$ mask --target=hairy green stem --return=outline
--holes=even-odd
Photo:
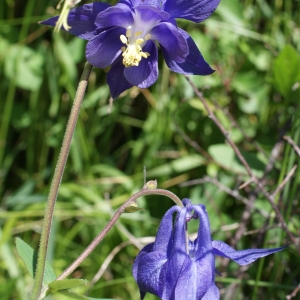
[[[47,202],[43,225],[38,254],[38,259],[35,274],[35,280],[30,300],[37,300],[39,297],[41,292],[44,275],[45,265],[52,221],[54,209],[61,181],[68,156],[73,135],[79,115],[80,109],[87,85],[89,76],[93,67],[88,63],[86,63],[77,90],[70,115],[62,144],[62,147],[58,159],[51,185]]]

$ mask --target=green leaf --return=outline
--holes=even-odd
[[[76,287],[89,284],[88,283],[88,280],[82,279],[65,279],[61,280],[56,280],[52,282],[49,283],[48,286],[50,289],[57,290],[62,290]]]
[[[244,9],[242,5],[239,0],[222,0],[219,5],[218,12],[225,21],[232,24],[243,27],[244,23],[244,19],[243,12]]]
[[[61,294],[68,297],[72,299],[79,300],[87,300],[91,299],[83,295],[81,295],[69,289],[67,290],[60,290],[56,293]]]
[[[34,190],[36,186],[36,180],[32,179],[28,179],[30,180],[25,181],[14,193],[6,198],[6,204],[10,206],[16,207],[16,205],[18,210],[19,210],[25,207],[30,204],[37,202],[45,201],[47,200],[47,196],[42,194],[34,194]]]
[[[296,82],[300,80],[300,58],[297,52],[293,46],[287,45],[280,53],[278,57],[275,59],[273,71],[274,78],[273,79],[274,85],[283,96],[288,97],[293,91],[292,89]]]
[[[70,49],[69,49],[67,44],[60,35],[55,35],[53,36],[54,40],[54,49],[57,56],[57,57],[62,65],[62,67],[64,71],[64,75],[62,81],[66,84],[68,80],[72,82],[76,80],[77,74],[76,68],[76,64],[74,60],[73,55],[71,55]],[[73,49],[73,51],[77,51],[77,49]]]
[[[241,163],[235,154],[234,150],[230,146],[223,144],[215,144],[217,145],[210,146],[208,150],[210,154],[214,159],[214,160],[227,169],[235,173],[240,173],[247,174],[245,167]],[[262,176],[263,172],[265,166],[255,155],[241,151],[242,154],[245,159],[246,160],[255,176]]]
[[[34,277],[35,268],[37,263],[37,253],[25,242],[21,239],[20,238],[16,238],[16,247],[19,254],[30,274]],[[55,280],[56,279],[56,275],[51,265],[47,260],[46,263],[44,276],[43,283],[47,285],[49,283]]]
[[[188,171],[189,170],[196,168],[204,164],[205,162],[204,158],[201,156],[197,154],[192,154],[176,159],[173,160],[169,163],[163,164],[150,170],[147,170],[147,176],[150,177],[154,177],[158,176],[169,175],[173,173],[174,171],[179,173]]]
[[[40,53],[35,51],[28,47],[23,45],[13,45],[10,49],[4,60],[4,69],[6,77],[13,81],[20,87],[24,89],[34,91],[38,90],[42,82],[43,65],[44,61],[43,57]]]
[[[5,39],[0,35],[0,62],[2,62],[2,61],[5,57],[9,48],[9,41]]]
[[[79,294],[69,289],[67,290],[61,290],[56,293],[61,294],[68,297],[72,299],[79,300],[114,300],[116,299],[108,298],[93,298],[82,295]]]

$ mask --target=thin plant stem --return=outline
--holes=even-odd
[[[283,139],[287,141],[293,148],[295,152],[296,152],[299,157],[300,157],[300,149],[295,142],[290,136],[283,136]]]
[[[141,191],[133,195],[126,201],[121,205],[112,217],[104,228],[94,239],[87,247],[68,268],[64,270],[62,274],[58,276],[56,280],[63,280],[75,270],[90,254],[96,247],[104,238],[110,230],[115,224],[127,207],[131,205],[131,204],[135,204],[137,199],[143,196],[150,195],[161,195],[169,198],[174,201],[177,206],[183,207],[181,200],[173,193],[167,190],[162,189],[158,189],[148,188],[146,183]],[[49,289],[46,287],[41,294],[42,296]]]
[[[110,263],[120,250],[129,245],[131,245],[135,243],[131,240],[126,240],[128,241],[123,242],[114,248],[110,253],[105,259],[98,271],[90,282],[86,292],[85,291],[85,295],[89,295],[89,293],[97,281],[101,278],[105,271],[108,267]],[[141,244],[146,244],[151,243],[155,241],[155,237],[145,237],[143,238],[134,238]]]
[[[103,239],[114,225],[121,215],[130,204],[135,203],[138,198],[143,196],[150,195],[160,195],[165,196],[169,198],[174,201],[177,205],[183,207],[183,205],[181,201],[176,195],[171,192],[167,190],[161,189],[143,189],[138,192],[130,197],[122,206],[120,206],[113,216],[104,228],[95,238],[89,245],[79,256],[56,280],[61,280],[65,278],[73,272],[88,256]]]
[[[263,210],[260,209],[255,207],[253,203],[239,193],[238,190],[232,190],[227,187],[215,178],[212,178],[208,176],[204,176],[202,179],[198,179],[187,181],[179,185],[182,186],[180,187],[186,186],[210,183],[214,185],[220,189],[222,191],[230,195],[236,199],[244,203],[248,208],[252,209],[260,214],[265,218],[269,218],[269,214]]]
[[[253,173],[249,165],[235,144],[230,137],[229,134],[217,118],[211,109],[200,91],[196,87],[189,77],[185,76],[187,80],[193,89],[199,99],[200,99],[208,113],[208,115],[220,130],[226,139],[229,144],[232,148],[239,159],[244,166],[248,173],[250,177],[250,181],[255,182],[259,189],[268,200],[275,212],[278,219],[282,226],[292,243],[294,243],[297,247],[300,253],[300,248],[295,238],[288,228],[286,223],[281,213],[274,200],[274,196],[269,194],[265,189],[263,185],[257,178]]]
[[[286,299],[289,300],[296,296],[297,294],[300,290],[300,284],[299,284],[290,295],[286,296]]]
[[[62,147],[59,155],[58,160],[53,177],[50,189],[45,212],[43,225],[39,248],[38,255],[38,259],[35,274],[35,280],[32,293],[30,299],[35,300],[39,298],[41,292],[45,268],[46,259],[49,241],[50,232],[53,216],[54,209],[60,185],[65,167],[69,152],[72,139],[78,118],[82,102],[86,89],[88,83],[88,79],[92,69],[92,65],[86,63],[79,83],[75,97],[70,115],[62,144]]]

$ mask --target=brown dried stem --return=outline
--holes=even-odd
[[[197,96],[203,104],[208,114],[208,117],[212,119],[212,120],[223,134],[225,138],[228,143],[232,148],[239,159],[245,168],[252,181],[257,185],[259,189],[269,202],[276,214],[276,216],[292,243],[296,244],[297,243],[295,238],[289,230],[279,209],[275,203],[275,199],[274,195],[270,195],[265,189],[262,183],[254,174],[251,169],[249,165],[243,156],[240,151],[230,137],[228,133],[211,109],[200,91],[196,87],[187,75],[186,78],[187,80],[192,87]]]
[[[290,295],[286,296],[286,299],[289,300],[296,296],[297,294],[300,290],[300,284],[299,284]]]
[[[290,136],[284,136],[283,139],[285,139],[294,149],[298,156],[300,156],[300,149]]]

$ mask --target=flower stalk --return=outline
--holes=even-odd
[[[92,67],[93,66],[86,62],[77,90],[64,136],[60,153],[51,184],[46,207],[38,254],[38,259],[35,274],[35,280],[30,300],[37,300],[39,297],[41,292],[44,275],[50,233],[54,209],[58,193],[70,148],[72,139],[78,118],[83,98],[85,93]]]
[[[71,265],[56,279],[61,280],[65,278],[73,272],[88,256],[95,248],[104,238],[120,217],[127,207],[136,202],[137,199],[143,196],[150,195],[161,195],[169,198],[175,202],[178,207],[183,207],[181,200],[174,194],[168,190],[160,189],[143,188],[143,189],[133,195],[125,202],[121,205],[107,224],[104,228],[87,247]]]
[[[171,199],[176,205],[176,207],[183,207],[182,201],[173,193],[167,190],[154,188],[152,187],[153,181],[148,181],[141,190],[133,195],[126,201],[121,205],[112,217],[104,228],[94,239],[87,247],[68,268],[64,270],[62,274],[58,276],[56,280],[63,280],[75,270],[90,254],[96,247],[104,238],[120,217],[126,210],[130,205],[136,204],[136,200],[142,196],[151,195],[159,195],[167,197]],[[43,295],[47,291],[48,287],[43,290]],[[150,187],[146,184],[150,183]]]

